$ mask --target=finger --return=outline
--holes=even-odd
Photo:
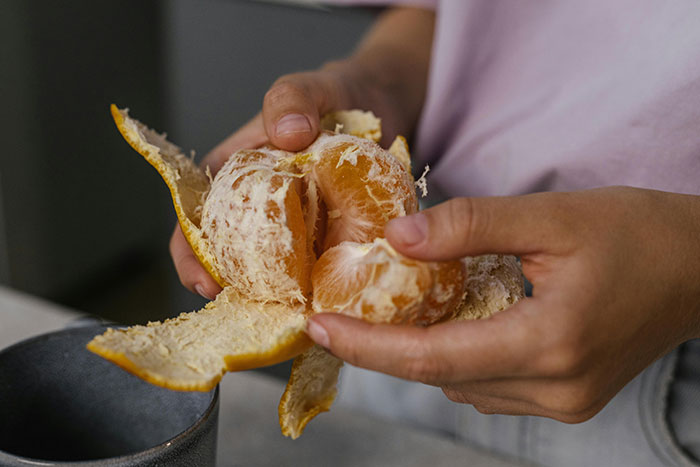
[[[445,260],[489,253],[498,253],[523,255],[544,250],[551,251],[562,246],[568,237],[562,229],[567,213],[568,197],[564,194],[549,193],[514,197],[456,198],[416,214],[395,219],[389,222],[385,228],[386,239],[402,254],[422,260]]]
[[[481,393],[472,393],[467,391],[457,390],[450,387],[442,387],[444,395],[453,402],[473,405],[478,412],[485,414],[522,415],[538,415],[543,416],[540,408],[531,403],[525,401],[503,398]]]
[[[528,312],[529,299],[524,299],[509,309],[488,319],[468,322],[451,322],[425,327],[373,324],[337,314],[318,314],[309,319],[308,333],[315,342],[327,348],[336,356],[354,365],[406,379],[435,385],[475,380],[530,375],[533,356],[538,350],[538,342],[542,341],[539,330],[528,324],[531,320],[524,319]]]
[[[598,391],[594,393],[583,379],[561,380],[543,378],[511,379],[479,381],[446,385],[442,386],[442,390],[449,399],[455,402],[484,405],[493,408],[494,413],[501,413],[542,416],[569,423],[577,423],[587,420],[598,412],[607,404],[614,394]],[[517,409],[521,412],[512,412]]]
[[[202,161],[202,167],[209,166],[212,174],[215,174],[234,152],[241,149],[248,149],[257,148],[269,142],[262,123],[262,114],[260,113],[251,120],[223,141],[208,153]]]
[[[314,72],[289,75],[281,78],[269,89],[264,98],[262,115],[265,129],[272,144],[279,148],[291,151],[299,151],[312,143],[320,131],[320,116],[333,110],[347,107],[349,102],[347,94],[343,89],[340,78],[327,72]]]
[[[171,238],[170,245],[170,252],[179,278],[182,284],[189,290],[211,300],[221,291],[221,288],[207,272],[196,258],[179,225],[177,225]]]
[[[576,423],[584,421],[593,416],[574,416],[567,414],[562,414],[545,409],[531,402],[520,400],[504,398],[483,394],[476,394],[472,393],[445,387],[442,392],[453,402],[462,403],[473,405],[478,412],[488,415],[498,414],[502,415],[537,416],[550,418],[567,423]]]

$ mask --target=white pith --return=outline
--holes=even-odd
[[[294,179],[294,175],[278,171],[265,164],[257,164],[236,168],[237,159],[231,158],[216,175],[202,211],[202,230],[217,261],[217,268],[226,282],[252,299],[263,301],[298,302],[303,303],[306,299],[297,280],[289,276],[284,259],[294,255],[293,236],[288,224],[285,201]],[[277,207],[274,218],[270,213],[269,202]],[[273,181],[282,178],[282,184],[277,189],[273,185]]]

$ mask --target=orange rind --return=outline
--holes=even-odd
[[[305,150],[294,154],[269,147],[235,152],[212,180],[208,170],[200,168],[175,145],[113,105],[111,111],[117,127],[129,144],[154,166],[169,187],[180,226],[197,259],[224,289],[206,308],[159,323],[110,330],[90,342],[87,348],[151,383],[176,390],[210,391],[227,371],[244,370],[277,363],[296,356],[289,382],[278,407],[282,433],[296,439],[314,416],[329,409],[336,395],[336,382],[343,362],[314,345],[304,331],[309,314],[319,312],[340,312],[373,322],[427,325],[441,320],[483,318],[510,305],[522,296],[522,275],[515,259],[497,256],[440,263],[421,262],[401,256],[382,238],[384,226],[390,219],[417,212],[418,204],[406,140],[399,135],[387,151],[379,147],[382,126],[373,113],[343,110],[323,117],[321,135]]]
[[[184,234],[198,259],[210,275],[223,287],[225,283],[215,267],[215,260],[201,236],[200,224],[201,220],[201,207],[210,189],[210,182],[206,173],[194,163],[191,157],[185,156],[180,148],[166,139],[167,135],[158,133],[140,122],[128,116],[128,109],[119,109],[113,103],[110,108],[113,119],[120,133],[133,149],[143,156],[159,173],[169,188],[178,220]]]
[[[337,383],[340,370],[343,365],[343,361],[333,356],[321,347],[316,345],[294,360],[290,377],[278,407],[279,422],[283,434],[294,439],[298,438],[302,433],[307,423],[317,415],[329,410],[337,395]]]
[[[102,335],[96,336],[88,345],[88,349],[147,381],[169,389],[187,391],[208,391],[215,387],[225,372],[244,370],[274,364],[293,358],[312,344],[304,332],[306,320],[303,307],[292,307],[281,304],[264,304],[243,299],[228,287],[199,312],[185,313],[161,323],[150,323],[146,326],[134,326],[127,329],[110,329]]]

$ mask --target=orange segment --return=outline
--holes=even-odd
[[[314,291],[313,312],[338,312],[372,322],[417,324],[426,325],[450,316],[462,298],[464,283],[464,267],[460,261],[437,263],[421,262],[401,256],[383,239],[376,239],[372,244],[345,242],[326,251],[318,260],[312,271],[312,286]]]
[[[214,181],[163,136],[128,116],[128,111],[111,107],[112,115],[123,137],[160,173],[169,188],[181,227],[200,262],[225,290],[199,312],[186,313],[165,322],[106,332],[90,341],[87,348],[148,381],[171,389],[208,391],[216,385],[225,371],[243,370],[273,364],[298,355],[278,410],[283,433],[296,439],[314,416],[330,408],[336,394],[336,384],[342,361],[314,346],[304,332],[308,307],[303,302],[312,297],[314,311],[340,311],[375,322],[427,324],[452,317],[466,282],[469,291],[456,319],[482,317],[504,308],[522,296],[522,276],[515,260],[498,257],[443,263],[422,263],[400,256],[382,238],[384,224],[391,218],[416,212],[418,207],[406,141],[399,136],[387,152],[375,144],[381,137],[380,121],[372,114],[358,111],[336,112],[323,118],[323,128],[344,134],[323,133],[306,152],[293,154],[267,147],[235,153]],[[473,276],[464,280],[464,265]]]
[[[290,378],[280,402],[278,410],[280,426],[284,435],[296,439],[301,435],[306,424],[318,414],[329,410],[337,394],[336,386],[340,369],[343,365],[343,361],[333,356],[321,347],[315,345],[295,359]]]
[[[215,267],[215,259],[210,252],[207,243],[202,239],[200,230],[201,206],[209,190],[209,180],[206,174],[195,164],[191,158],[184,155],[179,147],[167,141],[166,137],[154,131],[143,124],[129,117],[127,109],[118,109],[113,103],[110,108],[112,116],[118,129],[126,141],[156,169],[169,188],[178,220],[184,234],[199,261],[207,271],[222,287],[226,285]]]
[[[216,385],[226,371],[243,370],[282,362],[299,354],[312,345],[304,330],[306,320],[303,306],[293,307],[281,304],[264,304],[243,299],[230,288],[226,288],[215,300],[197,312],[184,313],[176,318],[141,326],[134,326],[124,330],[111,329],[102,335],[95,337],[88,345],[89,350],[117,364],[132,373],[154,384],[176,390],[208,391]]]
[[[307,176],[302,179],[305,187],[304,194],[302,198],[302,205],[304,208],[304,213],[307,235],[307,243],[308,257],[312,259],[311,263],[313,263],[317,257],[321,255],[323,251],[323,243],[325,236],[325,231],[327,224],[327,209],[318,191],[315,181],[310,177]]]
[[[220,170],[212,183],[211,189],[202,209],[202,231],[217,262],[217,267],[224,280],[250,300],[304,303],[310,287],[309,277],[312,260],[308,251],[306,223],[301,203],[303,185],[296,174],[277,170],[278,151],[261,149],[237,152]]]
[[[384,226],[390,219],[416,212],[418,207],[412,177],[396,159],[372,142],[351,137],[334,137],[327,135],[321,135],[311,148],[314,154],[312,175],[318,186],[328,210],[328,223],[324,247],[327,249],[343,241],[370,242],[383,235]]]

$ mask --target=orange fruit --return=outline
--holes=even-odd
[[[306,307],[300,303],[264,302],[251,300],[229,284],[222,274],[227,273],[213,253],[216,245],[211,243],[202,229],[202,217],[205,201],[210,193],[211,183],[206,171],[199,167],[175,145],[145,125],[129,117],[128,110],[111,105],[111,112],[118,129],[128,143],[155,168],[169,187],[180,225],[197,258],[225,290],[203,310],[181,315],[177,318],[160,323],[151,323],[147,326],[136,326],[123,330],[113,330],[95,338],[88,344],[88,349],[155,384],[178,390],[208,390],[218,383],[225,372],[274,364],[292,358],[311,347],[312,343],[305,333]],[[262,150],[263,156],[241,156],[264,166],[276,163],[278,154],[271,160]],[[192,360],[200,361],[196,354],[204,347],[213,352],[205,358],[206,365],[193,364]],[[284,265],[290,277],[305,276],[297,271],[297,264]],[[294,211],[294,195],[290,194],[283,204],[286,210]],[[297,219],[292,221],[290,229],[298,233],[301,228]],[[192,344],[189,335],[197,336],[203,347]],[[210,341],[219,342],[217,346],[207,346]],[[301,284],[300,291],[307,290],[309,286]],[[213,319],[193,319],[202,315]]]
[[[417,212],[418,205],[412,178],[397,159],[390,156],[375,143],[352,136],[341,137],[325,133],[321,135],[308,150],[315,156],[310,159],[312,163],[312,177],[318,186],[328,211],[328,220],[324,243],[324,250],[336,245],[343,241],[371,242],[376,238],[382,237],[384,226],[390,219]]]
[[[111,114],[118,129],[125,140],[157,170],[169,188],[178,220],[184,235],[193,249],[195,255],[207,271],[222,288],[226,285],[214,265],[215,259],[210,253],[207,243],[202,240],[200,227],[201,217],[201,207],[210,187],[210,182],[206,173],[194,163],[191,157],[186,156],[180,148],[166,139],[165,135],[151,129],[142,123],[129,117],[127,109],[119,109],[113,103],[110,107]]]
[[[307,242],[307,228],[302,207],[302,184],[296,174],[276,169],[280,156],[279,152],[264,148],[257,150],[246,150],[235,153],[216,174],[202,209],[202,235],[208,244],[215,261],[216,268],[224,282],[251,300],[292,303],[305,303],[310,290],[309,276],[313,258]]]
[[[375,323],[410,324],[427,325],[437,321],[454,312],[463,295],[464,287],[464,266],[460,261],[442,262],[422,262],[405,257],[396,252],[385,239],[376,239],[373,243],[365,244],[344,242],[326,251],[314,266],[311,279],[314,292],[313,312],[339,312]]]
[[[369,113],[354,111],[332,113],[321,120],[325,130],[309,148],[297,154],[269,147],[235,152],[213,179],[163,136],[128,116],[128,111],[111,107],[113,118],[124,138],[159,171],[170,190],[180,225],[198,260],[224,289],[205,309],[159,323],[107,331],[90,342],[87,348],[152,383],[178,390],[211,390],[226,372],[273,364],[298,355],[279,407],[279,420],[284,434],[296,438],[310,419],[330,407],[335,396],[335,385],[342,362],[314,345],[304,331],[309,312],[343,312],[369,321],[426,325],[452,316],[458,309],[460,318],[476,317],[489,299],[485,280],[478,283],[476,296],[470,291],[460,309],[465,282],[464,262],[424,263],[400,256],[382,237],[384,224],[392,218],[416,212],[418,207],[406,141],[398,136],[387,152],[375,143],[382,137],[378,119]],[[515,279],[508,286],[517,287]]]

